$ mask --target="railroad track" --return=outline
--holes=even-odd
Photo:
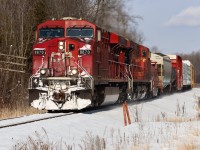
[[[17,121],[18,118],[19,120],[23,118],[23,117],[14,118],[5,120],[1,120],[0,123],[0,129],[10,127],[21,125],[30,123],[37,122],[50,119],[57,118],[73,114],[73,112],[69,112],[71,113],[61,114],[55,115],[43,117],[42,118],[30,119],[23,120],[19,121]],[[16,122],[12,123],[5,123],[5,124],[2,122],[8,121],[12,122],[12,120],[13,122],[15,118],[16,119]]]
[[[79,111],[69,112],[63,114],[63,113],[61,114],[55,113],[50,116],[47,116],[39,118],[34,119],[28,118],[26,120],[22,120],[24,119],[24,117],[20,117],[4,119],[0,120],[0,129],[5,128],[16,126],[20,125],[27,124],[35,122],[37,122],[50,119],[57,118],[70,115],[80,113],[92,113],[103,110],[110,109],[115,109],[110,107],[121,107],[121,104],[115,104],[113,105],[102,106],[94,108],[90,108],[83,110]],[[137,104],[141,103],[145,101],[146,102],[145,100],[139,100],[141,101],[136,101],[128,102],[128,104]],[[28,115],[30,116],[26,116],[26,117],[30,117],[33,115]],[[50,113],[46,113],[49,115],[50,115]],[[11,123],[9,122],[12,122],[13,121],[15,122]],[[46,114],[42,114],[40,115],[44,115]],[[153,100],[155,99],[150,99]],[[8,122],[6,123],[3,122]],[[15,121],[13,120],[17,120]]]
[[[24,117],[20,117],[4,119],[0,120],[0,129],[5,128],[16,126],[20,125],[27,124],[35,122],[37,122],[50,119],[57,118],[70,115],[80,113],[91,113],[104,109],[108,108],[111,105],[106,105],[108,106],[103,106],[95,108],[90,108],[82,110],[81,110],[70,112],[60,114],[58,113],[54,113],[50,114],[52,113],[40,114],[43,115],[49,115],[51,116],[47,116],[36,118],[37,119],[30,118],[34,115],[24,116]],[[25,118],[26,117],[27,117],[27,119]]]

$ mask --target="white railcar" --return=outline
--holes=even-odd
[[[151,61],[153,62],[157,62],[158,70],[159,84],[161,89],[163,90],[168,89],[166,90],[170,90],[171,84],[171,79],[172,69],[171,62],[169,57],[163,54],[159,53],[151,53]]]
[[[190,61],[188,60],[184,60],[182,61],[183,75],[183,88],[191,88],[191,83],[192,85],[191,80],[192,80],[191,77],[192,77],[191,74],[191,65],[192,65]]]

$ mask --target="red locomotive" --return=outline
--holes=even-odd
[[[84,20],[66,17],[59,20],[50,20],[43,23],[38,26],[36,36],[36,42],[33,47],[33,74],[30,79],[29,98],[32,106],[36,108],[50,110],[74,110],[103,105],[116,103],[127,99],[136,100],[154,96],[157,96],[159,92],[159,83],[157,71],[157,62],[150,61],[151,53],[147,47],[138,44],[114,33],[105,30],[91,23]]]

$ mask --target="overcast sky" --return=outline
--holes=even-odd
[[[189,53],[193,51],[196,51],[200,49],[200,0],[130,0],[128,4],[128,8],[130,13],[141,16],[143,19],[137,19],[138,25],[138,30],[142,32],[145,38],[144,45],[150,48],[153,46],[157,46],[160,51],[164,53],[170,54],[177,53]]]

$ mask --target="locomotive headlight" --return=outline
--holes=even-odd
[[[60,46],[64,46],[64,42],[62,41],[60,41],[59,44]]]
[[[63,90],[67,89],[67,85],[65,84],[61,84],[61,86],[62,90]]]
[[[41,69],[40,72],[41,75],[45,75],[46,73],[46,69]]]
[[[64,48],[64,46],[60,45],[59,48],[61,50],[65,49]]]
[[[77,72],[77,69],[72,69],[72,73],[73,75],[77,74],[78,70]]]
[[[65,46],[65,45],[64,41],[59,41],[58,46],[59,50],[64,50]]]

